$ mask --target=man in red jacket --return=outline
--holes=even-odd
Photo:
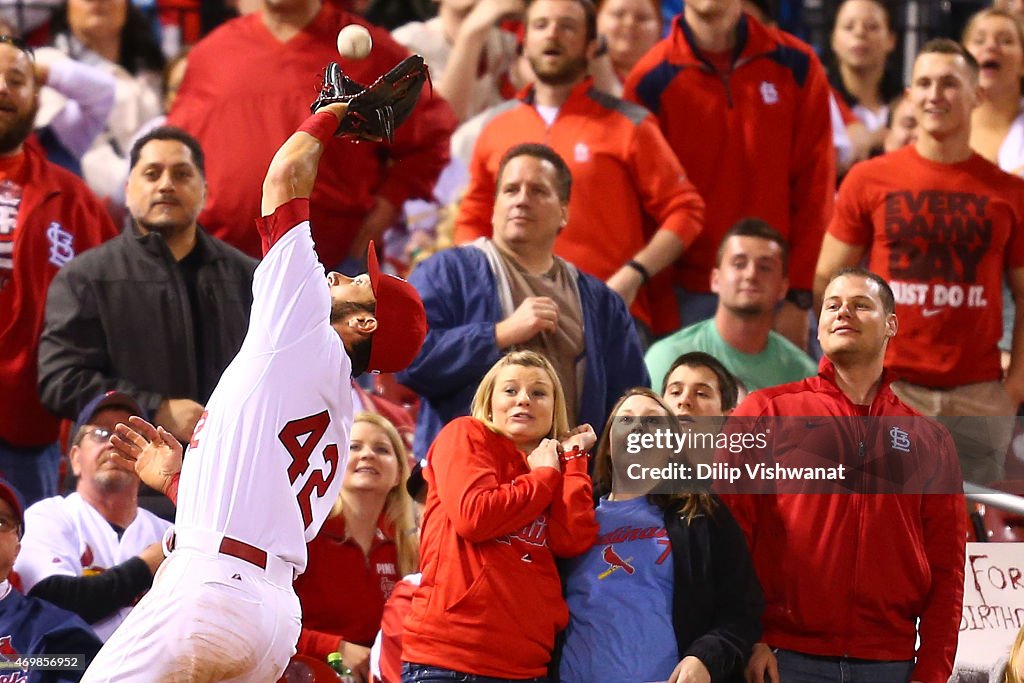
[[[890,389],[891,375],[882,367],[886,348],[898,328],[892,291],[882,277],[862,269],[841,270],[825,290],[818,336],[825,355],[817,377],[752,393],[733,414],[755,421],[771,421],[774,466],[815,458],[848,465],[842,487],[857,493],[814,494],[828,484],[772,481],[777,490],[795,485],[813,493],[723,496],[744,532],[765,594],[764,641],[755,646],[747,671],[747,681],[811,681],[861,680],[879,683],[915,681],[945,683],[952,671],[962,607],[966,521],[957,456],[947,430],[904,405]],[[881,462],[901,473],[897,479],[889,478],[885,494],[872,485]],[[830,416],[800,419],[795,429],[778,430],[785,416]],[[890,485],[904,482],[896,495]]]
[[[776,318],[776,330],[805,349],[815,261],[832,209],[836,170],[830,121],[830,88],[823,68],[811,47],[783,31],[768,27],[743,12],[743,0],[688,0],[666,36],[640,59],[625,83],[624,99],[642,104],[654,114],[665,137],[706,204],[704,228],[683,255],[676,282],[680,288],[684,326],[715,316],[716,298],[709,292],[710,272],[716,264],[716,251],[726,231],[741,218],[755,216],[768,222],[785,237],[790,247],[790,290]]]
[[[0,229],[0,387],[0,469],[23,494],[27,504],[56,495],[60,450],[58,442],[59,420],[41,405],[37,391],[37,361],[38,339],[42,328],[47,288],[59,269],[80,253],[118,234],[103,208],[80,179],[48,161],[36,141],[27,142],[38,106],[38,88],[32,55],[23,44],[7,37],[0,41]]]
[[[261,257],[261,244],[251,222],[259,216],[262,181],[271,159],[284,140],[302,123],[304,106],[316,95],[324,63],[339,60],[335,40],[340,28],[356,22],[371,32],[373,49],[364,60],[341,59],[340,65],[350,78],[367,85],[409,54],[386,31],[321,0],[280,0],[262,3],[260,10],[224,23],[195,46],[188,56],[188,67],[168,123],[184,129],[198,139],[207,156],[208,195],[199,223],[210,233],[254,257]],[[312,197],[310,219],[318,257],[330,269],[349,256],[363,260],[368,244],[394,222],[405,199],[429,197],[449,155],[449,137],[457,121],[447,102],[425,88],[419,103],[390,144],[345,140],[332,145],[325,153]]]
[[[602,280],[626,302],[635,318],[657,336],[676,330],[675,303],[668,283],[649,279],[671,266],[702,230],[704,204],[659,129],[657,122],[645,109],[599,92],[586,71],[597,47],[596,12],[590,0],[534,0],[528,3],[525,21],[524,49],[537,81],[501,108],[500,112],[484,126],[474,148],[469,183],[455,225],[455,242],[467,243],[481,236],[491,237],[499,165],[506,152],[517,144],[530,142],[548,144],[568,165],[573,179],[568,221],[555,242],[555,253],[581,270]]]

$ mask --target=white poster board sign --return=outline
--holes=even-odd
[[[963,611],[959,629],[959,641],[956,660],[958,668],[986,669],[1006,657],[1018,631],[1024,623],[1024,543],[968,543],[966,551],[965,581]]]

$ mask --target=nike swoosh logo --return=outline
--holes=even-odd
[[[932,317],[942,312],[942,309],[922,309],[922,317]]]

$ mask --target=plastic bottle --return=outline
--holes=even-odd
[[[332,652],[327,655],[326,662],[335,671],[339,679],[343,683],[355,683],[355,679],[352,675],[351,671],[344,663],[340,652]]]

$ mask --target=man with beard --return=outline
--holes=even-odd
[[[462,244],[490,234],[498,165],[506,151],[517,144],[531,142],[549,145],[569,164],[574,186],[569,210],[570,220],[555,242],[555,254],[601,280],[622,297],[647,332],[664,333],[677,328],[670,288],[644,284],[672,264],[702,229],[704,205],[659,130],[655,119],[644,109],[597,91],[586,69],[597,50],[595,9],[589,0],[533,0],[526,9],[524,50],[538,79],[484,127],[475,146],[469,170],[470,180],[456,223],[456,241]]]
[[[42,328],[45,294],[52,279],[73,257],[115,235],[117,231],[109,217],[81,180],[46,160],[38,145],[25,144],[33,124],[39,100],[31,52],[20,41],[4,36],[0,40],[0,385],[5,389],[0,394],[0,469],[30,503],[56,494],[60,448],[58,443],[59,419],[45,410],[37,395],[37,341]]]
[[[126,197],[134,228],[71,263],[55,278],[47,297],[46,322],[39,349],[39,390],[44,404],[55,413],[72,419],[95,394],[114,389],[132,395],[148,416],[183,442],[187,442],[221,373],[237,352],[246,332],[252,299],[251,284],[256,261],[201,229],[196,222],[206,196],[204,153],[196,140],[180,129],[163,126],[138,139],[131,152]]]
[[[150,588],[154,575],[164,558],[160,540],[170,524],[138,507],[139,477],[120,460],[112,457],[114,451],[109,439],[115,425],[141,413],[141,408],[130,396],[117,392],[109,392],[95,397],[83,410],[78,420],[69,454],[71,465],[78,478],[76,491],[65,497],[57,496],[40,501],[25,510],[25,534],[15,568],[27,593],[75,613],[91,624],[101,640],[106,640],[123,620],[139,597]]]
[[[718,295],[718,303],[714,318],[693,324],[654,344],[647,353],[645,359],[654,389],[661,392],[667,372],[679,355],[693,351],[702,351],[716,358],[751,391],[802,379],[816,374],[816,366],[809,356],[772,329],[776,308],[788,289],[788,246],[780,234],[767,223],[758,219],[747,218],[740,221],[727,232],[719,247],[717,262],[710,279],[711,291]]]

